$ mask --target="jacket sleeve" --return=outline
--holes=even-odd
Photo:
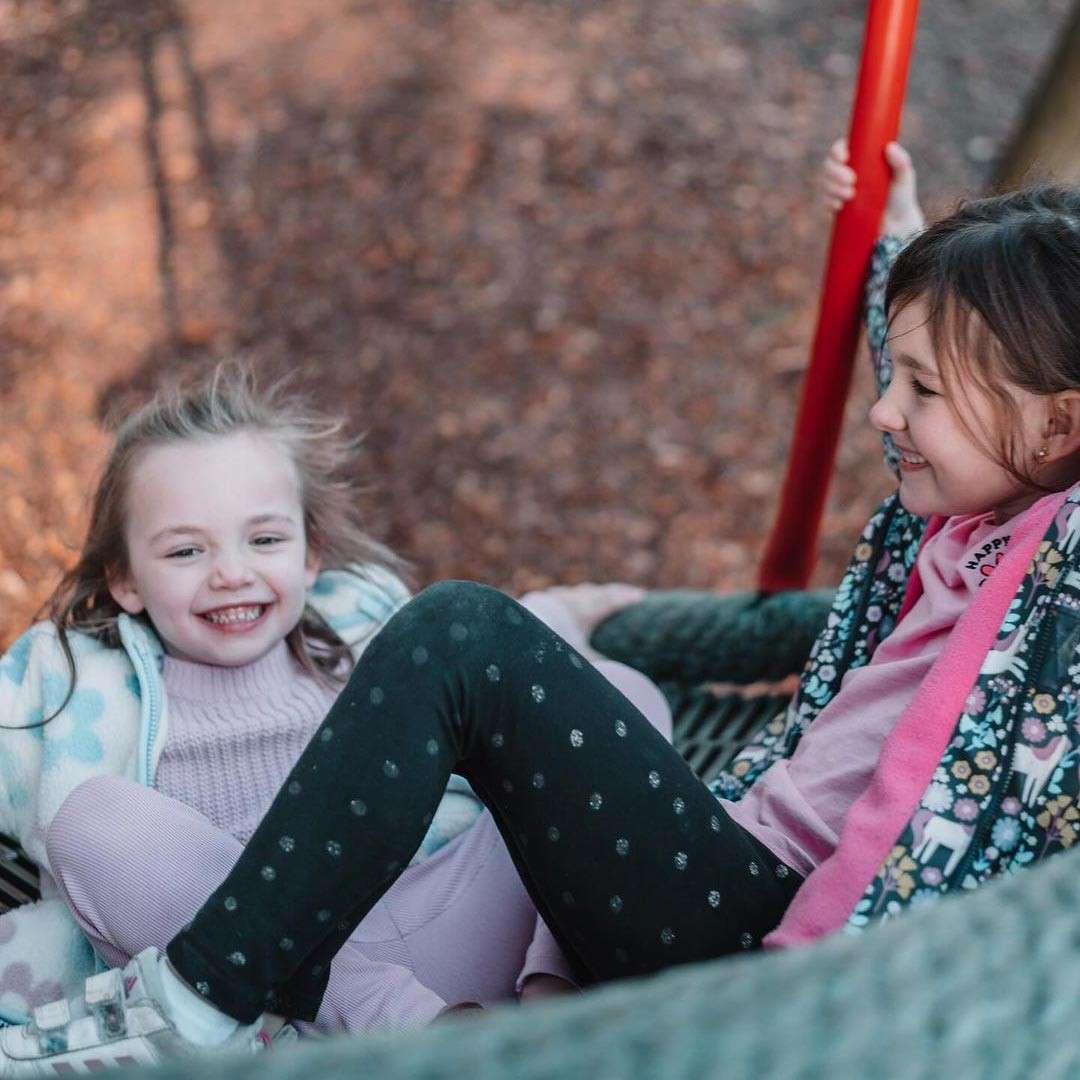
[[[892,366],[887,342],[888,326],[885,309],[885,293],[889,272],[898,254],[907,243],[907,239],[892,235],[885,235],[878,239],[872,251],[870,269],[865,288],[865,307],[864,312],[869,350],[879,397],[887,389],[892,377]],[[899,470],[899,455],[890,436],[886,433],[883,437],[885,460],[890,469],[897,474]]]

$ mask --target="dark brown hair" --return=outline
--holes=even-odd
[[[81,554],[38,613],[55,623],[69,669],[70,685],[63,703],[40,726],[63,710],[75,689],[76,667],[67,631],[76,628],[115,648],[120,642],[117,620],[121,610],[109,591],[109,578],[123,577],[130,568],[125,538],[126,504],[132,471],[143,454],[152,447],[250,432],[264,435],[283,447],[297,470],[307,543],[320,555],[322,569],[348,570],[363,576],[366,567],[401,572],[405,564],[366,532],[358,503],[358,490],[349,473],[359,440],[345,436],[345,420],[322,415],[294,392],[288,378],[263,386],[250,365],[231,360],[189,382],[166,385],[120,425],[91,503],[90,521]],[[293,655],[308,672],[328,682],[341,681],[350,649],[310,605],[306,605],[300,622],[286,638]]]
[[[928,328],[946,396],[970,435],[1019,482],[1041,490],[1020,450],[1020,416],[1006,383],[1041,396],[1080,387],[1080,187],[1044,184],[1006,194],[963,202],[953,214],[928,228],[899,253],[888,279],[885,301],[890,322],[910,303],[922,299],[928,308]],[[971,403],[974,390],[991,402],[998,432],[973,431],[956,401]]]

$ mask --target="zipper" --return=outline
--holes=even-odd
[[[1018,715],[1023,694],[1018,694],[1013,706],[1008,733],[1007,752],[1008,767],[998,784],[978,832],[973,837],[963,860],[953,878],[962,884],[978,852],[987,838],[997,815],[1015,771],[1015,757],[1018,732]],[[1050,602],[1046,605],[1048,609],[1031,654],[1032,660],[1029,666],[1029,675],[1032,679],[1040,670],[1049,646],[1051,631],[1059,614]],[[1056,588],[1056,583],[1050,590],[1052,596]],[[1030,684],[1025,681],[1024,690]],[[1062,580],[1063,575],[1059,575],[1058,581]]]

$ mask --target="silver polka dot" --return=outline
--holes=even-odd
[[[624,838],[620,838],[616,840],[615,846],[615,850],[618,855],[625,857],[629,852],[630,844],[628,839]]]
[[[316,977],[320,975],[324,969],[324,965],[320,964],[315,964],[311,969],[311,974]]]
[[[570,653],[569,657],[571,664],[578,669],[583,669],[583,660],[575,653]]]
[[[366,803],[360,799],[354,799],[350,801],[349,806],[350,811],[356,816],[361,817],[366,815],[368,808]]]
[[[208,996],[210,992],[210,985],[205,981],[198,981],[195,985],[196,990],[203,996]]]
[[[504,779],[502,782],[502,789],[508,794],[513,792],[513,783],[508,779]]]
[[[620,719],[615,722],[615,732],[617,736],[621,738],[627,736],[627,726],[623,720]]]
[[[669,927],[664,927],[661,931],[659,936],[661,941],[664,945],[668,945],[672,944],[676,936],[674,931]]]
[[[721,822],[717,816],[714,815],[710,817],[710,827],[713,832],[719,833],[721,830]]]
[[[338,842],[334,840],[330,840],[326,842],[325,849],[328,855],[334,858],[340,857],[342,853],[342,845]]]
[[[661,781],[661,777],[657,771],[654,770],[649,772],[648,777],[648,784],[654,789],[659,788]]]
[[[522,616],[519,611],[513,608],[506,609],[507,620],[513,625],[521,625],[524,621]]]
[[[777,877],[782,879],[787,877],[789,874],[789,868],[783,864],[778,864],[775,869],[775,873]]]
[[[616,914],[620,913],[623,908],[623,901],[620,895],[614,895],[609,900],[609,906],[612,912]]]
[[[325,908],[317,910],[316,917],[319,922],[324,922],[329,921],[331,914],[330,910]]]
[[[674,797],[672,804],[672,809],[676,815],[681,815],[685,809],[685,801],[680,797]]]
[[[295,849],[295,840],[290,836],[281,836],[278,842],[281,850],[287,853],[292,853]]]
[[[231,896],[224,897],[223,905],[226,911],[232,912],[237,911],[238,903],[235,897]]]
[[[464,624],[456,622],[450,625],[449,631],[450,637],[457,642],[461,642],[467,639],[469,635],[469,630]]]
[[[244,966],[246,963],[246,957],[244,953],[238,950],[229,954],[227,958],[229,962],[235,966],[240,967]]]
[[[328,727],[324,727],[320,733],[320,742],[327,743],[333,739],[334,733],[332,728]]]
[[[428,650],[423,646],[418,646],[412,650],[411,656],[413,663],[417,666],[421,666],[427,663],[429,656]]]
[[[369,696],[369,700],[373,706],[380,706],[385,700],[385,693],[381,687],[376,686],[371,689]]]
[[[495,732],[491,738],[491,743],[492,747],[497,749],[502,747],[504,744],[504,735],[500,732]]]
[[[288,795],[294,796],[299,795],[302,789],[301,784],[295,780],[289,782],[287,789]]]
[[[754,937],[748,932],[744,932],[740,937],[739,941],[741,948],[748,949],[752,947],[754,943]]]
[[[760,867],[755,861],[751,861],[748,866],[749,872],[752,876],[758,876],[760,872]]]
[[[488,680],[493,683],[499,682],[501,678],[501,672],[498,666],[491,664],[486,669],[485,673]]]
[[[588,798],[588,805],[591,810],[599,810],[602,805],[602,794],[593,792],[595,793],[590,794]]]
[[[707,895],[707,901],[712,908],[719,908],[721,900],[721,895],[719,891],[714,889],[709,891]]]
[[[676,868],[681,871],[685,870],[688,864],[688,858],[687,853],[680,851],[674,855],[674,864]]]
[[[572,747],[579,748],[583,745],[584,740],[583,733],[578,729],[572,729],[569,736],[569,740]]]
[[[270,865],[264,865],[260,871],[260,875],[265,881],[269,882],[276,879],[276,871],[274,867]]]
[[[548,828],[547,833],[548,839],[554,842],[558,841],[561,835],[560,831],[557,827],[553,826]]]
[[[537,789],[542,789],[545,784],[545,778],[543,774],[538,772],[533,775],[532,780],[533,787]]]
[[[431,737],[426,744],[426,750],[429,756],[436,756],[439,751],[439,744],[437,740]]]
[[[537,684],[533,684],[530,691],[533,700],[537,703],[542,703],[546,697],[546,692],[543,686]]]
[[[279,948],[283,951],[291,951],[294,947],[294,940],[288,937],[282,937],[279,941]]]
[[[383,762],[382,770],[385,776],[391,779],[395,779],[399,776],[400,772],[399,766],[394,762],[389,759]]]

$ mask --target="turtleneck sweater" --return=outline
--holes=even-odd
[[[155,775],[155,788],[201,812],[217,827],[246,843],[338,693],[303,670],[283,640],[261,659],[239,667],[215,666],[164,656],[162,673],[168,700],[168,732]]]

